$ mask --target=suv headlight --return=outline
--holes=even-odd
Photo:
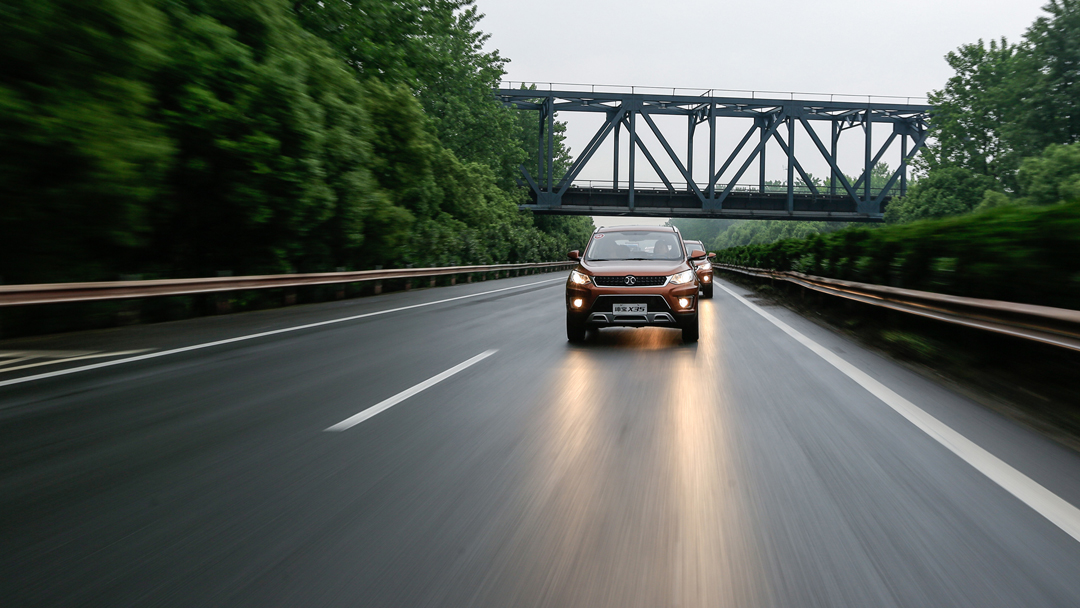
[[[670,284],[677,285],[689,283],[693,281],[695,277],[695,272],[692,270],[687,270],[670,276],[669,281]]]
[[[708,270],[712,270],[712,265],[710,262],[706,262],[699,266],[700,269]]]
[[[579,285],[587,285],[591,283],[591,279],[589,276],[579,272],[575,270],[573,270],[570,275],[570,280],[572,284]]]

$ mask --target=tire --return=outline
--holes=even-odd
[[[698,314],[694,314],[693,318],[685,323],[682,327],[682,339],[684,343],[696,343],[699,339],[699,335]]]
[[[566,320],[566,331],[568,341],[572,343],[580,343],[585,341],[586,335],[586,328],[585,323],[581,320],[575,319],[568,314]]]
[[[713,295],[713,285],[710,283],[702,287],[702,299],[712,299]]]

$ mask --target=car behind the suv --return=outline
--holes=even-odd
[[[618,326],[661,326],[681,329],[684,342],[696,342],[698,338],[698,301],[699,280],[692,262],[707,259],[704,250],[687,251],[678,230],[670,227],[601,227],[593,233],[583,255],[576,251],[570,252],[570,259],[578,260],[579,264],[571,273],[566,285],[566,323],[568,340],[575,342],[585,340],[587,330]]]
[[[695,268],[701,287],[701,296],[704,300],[713,298],[712,268],[711,259],[716,257],[716,253],[708,253],[707,259],[696,260],[692,262]],[[696,250],[705,251],[705,248],[701,241],[689,240],[684,240],[684,247],[687,255],[690,256],[692,252]]]

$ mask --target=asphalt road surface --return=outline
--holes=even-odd
[[[609,329],[584,345],[569,345],[564,338],[563,272],[159,325],[0,343],[8,358],[0,370],[0,603],[4,606],[549,606],[614,607],[831,606],[1080,606],[1080,534],[1074,505],[1080,505],[1080,457],[939,385],[781,308],[763,306],[776,324],[738,296],[746,291],[719,280],[714,300],[703,302],[700,344],[684,345],[675,329]]]

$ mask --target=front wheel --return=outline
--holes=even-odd
[[[696,343],[699,339],[699,335],[698,314],[694,314],[692,319],[686,322],[682,327],[682,338],[684,343]]]
[[[712,283],[702,286],[702,299],[711,299],[713,296],[713,287]]]
[[[566,330],[568,342],[576,343],[584,342],[586,335],[586,327],[583,320],[573,318],[568,313],[566,320]]]

